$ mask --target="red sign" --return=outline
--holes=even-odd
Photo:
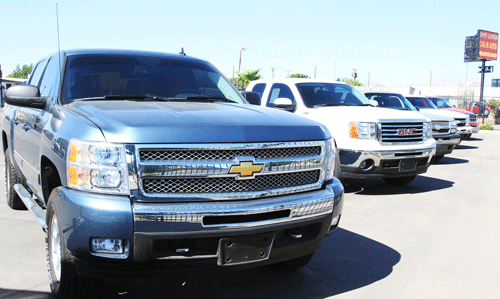
[[[493,60],[497,60],[498,44],[499,34],[497,33],[482,30],[478,30],[479,42],[479,54],[478,58],[480,59]]]

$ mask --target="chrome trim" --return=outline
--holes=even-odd
[[[334,204],[335,194],[328,190],[321,190],[311,193],[304,193],[287,196],[275,197],[253,201],[211,202],[168,204],[134,203],[133,208],[134,222],[148,222],[177,224],[164,226],[168,230],[178,231],[179,225],[185,224],[187,230],[183,230],[183,233],[190,230],[195,231],[218,231],[227,229],[242,228],[247,228],[259,226],[291,222],[315,217],[327,214],[332,213]],[[229,224],[203,225],[203,218],[209,216],[228,216],[249,215],[279,211],[285,210],[290,210],[290,217],[282,218],[261,221]],[[197,224],[194,228],[191,224]]]
[[[386,145],[408,145],[421,144],[425,143],[427,139],[426,132],[426,123],[430,123],[424,119],[379,119],[377,123],[377,139],[381,144]],[[386,142],[382,141],[382,124],[387,125],[396,125],[404,123],[409,125],[407,126],[420,126],[416,127],[417,131],[422,131],[422,135],[404,136],[400,136],[394,135],[394,137],[407,138],[419,138],[422,140],[416,141],[404,141],[406,140]]]

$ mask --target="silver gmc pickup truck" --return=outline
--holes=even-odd
[[[3,150],[6,158],[7,203],[14,209],[29,208],[46,232],[48,266],[52,292],[55,298],[95,298],[105,277],[141,277],[181,271],[197,271],[211,267],[223,270],[270,265],[283,269],[294,269],[304,266],[321,246],[323,238],[335,230],[341,217],[344,191],[340,182],[334,178],[334,142],[326,127],[313,121],[281,111],[253,106],[208,62],[188,56],[148,52],[105,50],[79,50],[54,53],[41,60],[35,67],[26,85],[13,86],[5,91],[6,106],[1,117]]]

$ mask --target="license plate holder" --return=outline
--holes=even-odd
[[[399,169],[400,172],[406,172],[415,171],[416,167],[417,161],[413,159],[409,159],[405,160],[401,160],[400,166]]]
[[[220,239],[218,249],[218,265],[225,266],[243,264],[266,260],[269,258],[269,257],[275,234],[273,233],[266,234],[263,234],[252,236],[225,238]]]

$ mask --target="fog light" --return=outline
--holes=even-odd
[[[328,234],[330,234],[334,232],[338,225],[340,217],[340,215],[339,215],[335,217],[334,217],[331,222],[330,228],[329,229]]]
[[[96,238],[95,238],[91,238],[91,248],[92,252],[98,253],[119,254],[124,254],[123,240],[121,239]]]
[[[374,161],[370,159],[366,159],[368,160],[365,160],[361,162],[359,167],[363,170],[367,170],[371,168],[374,164]]]

